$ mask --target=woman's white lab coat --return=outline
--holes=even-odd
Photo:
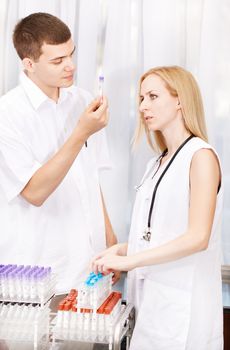
[[[223,349],[222,336],[222,305],[220,249],[220,223],[222,207],[222,187],[218,194],[214,221],[208,249],[184,258],[171,262],[143,268],[136,269],[128,274],[128,301],[133,302],[136,307],[137,313],[136,324],[131,342],[130,350],[219,350]],[[141,250],[159,246],[177,237],[185,232],[188,224],[189,204],[189,174],[192,157],[199,148],[212,148],[199,138],[193,138],[183,148],[173,162],[163,178],[158,188],[153,210],[152,221],[153,232],[150,243],[140,239],[147,224],[148,212],[155,183],[166,166],[167,161],[152,179],[157,164],[155,160],[150,161],[147,170],[137,194],[131,228],[128,254]]]

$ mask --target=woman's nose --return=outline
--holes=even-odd
[[[140,112],[144,112],[147,108],[148,110],[148,106],[146,100],[142,100],[139,106],[139,110]]]

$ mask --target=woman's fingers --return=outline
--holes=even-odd
[[[113,285],[117,283],[120,279],[121,275],[121,272],[119,271],[113,271],[112,283]]]

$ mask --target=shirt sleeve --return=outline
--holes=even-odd
[[[33,175],[42,165],[36,161],[30,148],[28,144],[26,144],[25,140],[22,134],[11,125],[5,118],[4,123],[0,120],[0,185],[5,195],[8,202],[9,202],[19,194],[23,189]]]

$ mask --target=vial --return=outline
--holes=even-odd
[[[99,84],[98,91],[100,98],[100,103],[102,103],[103,99],[103,92],[104,78],[103,76],[99,76]]]

